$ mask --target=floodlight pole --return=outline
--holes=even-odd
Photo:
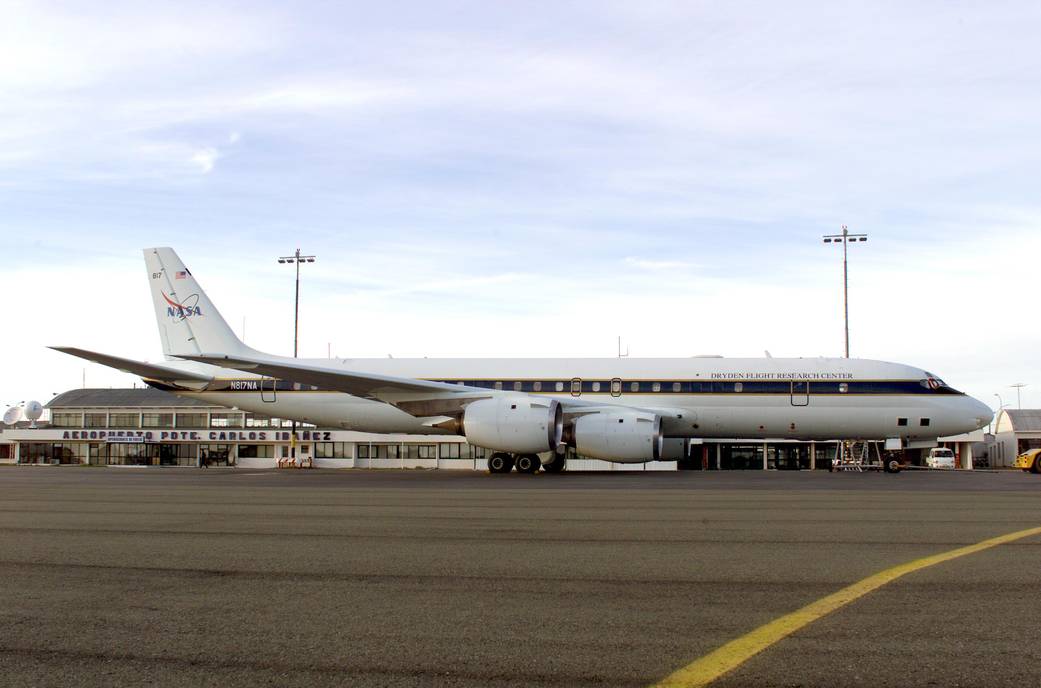
[[[849,234],[847,225],[842,225],[842,234],[830,235],[824,235],[823,239],[825,243],[836,243],[841,242],[843,247],[843,286],[844,308],[844,327],[845,357],[849,358],[850,354],[849,341],[849,320],[848,297],[848,243],[858,241],[863,242],[867,240],[867,234]]]
[[[302,256],[299,247],[292,256],[282,256],[278,258],[278,263],[283,264],[291,262],[295,264],[295,291],[294,314],[294,340],[293,357],[298,358],[298,336],[299,314],[300,280],[300,264],[304,262],[312,263],[315,262],[316,256]],[[292,432],[291,453],[291,457],[295,462],[296,454],[296,421],[293,419],[291,431]]]
[[[843,224],[843,233],[844,237],[843,246],[843,264],[844,286],[844,300],[845,348],[845,357],[849,358],[850,354],[849,347],[849,321],[848,298],[848,250],[847,239],[848,231],[847,227]]]
[[[1015,388],[1017,393],[1017,408],[1022,410],[1021,401],[1021,389],[1027,385],[1024,383],[1017,383],[1009,386]]]
[[[299,258],[301,249],[297,248],[295,254],[295,268],[296,272],[295,281],[294,325],[294,358],[298,358],[298,330],[299,316],[300,272],[300,263]]]

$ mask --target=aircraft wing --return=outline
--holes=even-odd
[[[144,379],[168,382],[182,382],[186,381],[205,382],[210,382],[212,377],[206,375],[163,366],[81,349],[73,347],[48,347],[54,350],[81,358],[139,376]]]
[[[469,397],[478,394],[483,397],[491,396],[488,390],[439,382],[390,376],[302,364],[281,360],[217,354],[179,355],[178,357],[185,359],[315,386],[322,390],[343,392],[355,396],[385,401],[389,398],[401,396],[414,396],[418,393],[441,393],[437,396],[464,394]]]
[[[390,404],[418,417],[429,417],[460,412],[469,402],[505,394],[514,396],[522,393],[440,382],[367,373],[325,366],[314,366],[281,359],[270,359],[220,354],[178,355],[185,359],[310,385],[325,391],[337,391]],[[651,408],[606,404],[598,400],[564,397],[559,399],[566,414],[576,416],[626,408],[665,416],[682,418],[683,409]]]

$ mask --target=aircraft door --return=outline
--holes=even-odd
[[[809,403],[809,381],[792,381],[790,398],[792,406],[807,406]]]
[[[277,380],[273,378],[263,377],[260,382],[261,392],[261,397],[263,402],[276,402],[276,386]]]

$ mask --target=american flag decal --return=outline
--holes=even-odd
[[[185,271],[178,271],[176,272],[175,273],[175,279],[178,280],[185,279],[188,273]]]

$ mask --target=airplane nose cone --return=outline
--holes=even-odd
[[[990,407],[977,399],[971,398],[972,406],[972,412],[974,420],[976,424],[975,429],[982,428],[990,424],[994,416],[994,414]]]

